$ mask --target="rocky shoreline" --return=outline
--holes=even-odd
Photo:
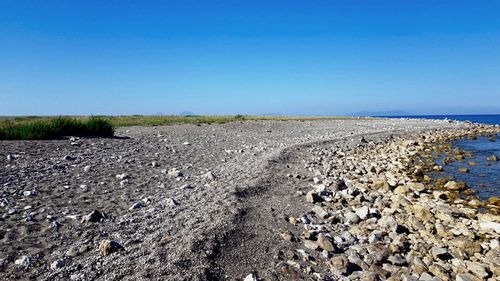
[[[463,123],[432,120],[381,119],[371,120],[242,122],[219,125],[181,125],[158,127],[133,127],[119,129],[117,139],[69,139],[53,141],[1,142],[0,161],[1,206],[2,210],[0,237],[0,279],[16,280],[340,280],[431,279],[437,276],[460,280],[476,280],[476,275],[493,280],[498,271],[498,233],[490,229],[497,227],[498,217],[479,213],[476,208],[453,202],[444,190],[434,189],[424,179],[427,166],[421,165],[422,175],[414,169],[417,154],[424,155],[430,144],[476,131],[483,132],[492,128]]]
[[[464,194],[465,187],[451,180],[447,182],[433,181],[426,173],[437,169],[434,161],[452,139],[476,136],[480,134],[495,134],[499,132],[499,127],[476,126],[468,129],[436,131],[391,140],[383,144],[375,144],[362,139],[362,144],[355,151],[347,152],[335,147],[312,149],[316,160],[307,163],[306,167],[315,173],[313,189],[304,193],[305,200],[313,207],[307,212],[287,219],[293,227],[281,232],[282,238],[299,246],[297,250],[284,257],[286,265],[294,270],[306,272],[319,280],[500,280],[500,217],[498,213],[499,201],[480,202],[470,192],[467,198],[460,197],[460,191]],[[478,212],[478,206],[489,208],[490,212]],[[452,151],[456,156],[464,152]]]

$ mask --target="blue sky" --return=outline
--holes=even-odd
[[[270,113],[320,115],[338,115],[365,110],[372,111],[401,110],[418,114],[453,114],[500,113],[500,1],[296,1],[203,1],[199,0],[167,1],[42,1],[2,0],[0,4],[0,115],[172,114],[189,111],[199,114],[263,114]]]

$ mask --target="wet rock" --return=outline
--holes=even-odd
[[[461,167],[457,170],[462,173],[467,173],[471,171],[467,168],[465,167]]]
[[[462,182],[448,181],[444,186],[446,189],[451,190],[457,190],[457,191],[461,190],[465,190],[467,187],[467,185],[466,184]]]
[[[99,245],[99,250],[102,256],[106,256],[115,252],[124,250],[123,246],[121,246],[118,242],[111,240],[102,240]]]
[[[494,155],[490,155],[492,156],[488,156],[487,159],[489,161],[495,162],[498,161],[498,157]]]

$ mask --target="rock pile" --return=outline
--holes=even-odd
[[[296,270],[310,273],[320,280],[494,280],[500,275],[500,216],[490,213],[481,213],[454,194],[467,188],[463,184],[449,181],[443,186],[435,186],[425,173],[430,170],[438,170],[434,162],[420,167],[414,162],[422,161],[418,156],[430,153],[435,145],[451,139],[498,130],[487,127],[475,130],[443,131],[428,133],[419,136],[395,140],[388,144],[378,145],[363,140],[358,149],[351,151],[342,151],[335,147],[310,149],[316,159],[305,166],[317,175],[310,191],[305,194],[305,200],[312,205],[311,211],[296,218],[288,218],[289,222],[296,225],[295,231],[281,233],[283,239],[296,242],[302,248],[287,256],[287,264]]]

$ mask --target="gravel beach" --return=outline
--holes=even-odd
[[[426,149],[424,143],[446,139],[447,132],[469,132],[478,126],[460,122],[402,119],[354,119],[348,120],[294,121],[248,121],[214,125],[183,125],[119,128],[114,139],[89,138],[42,141],[0,141],[0,280],[375,280],[499,280],[500,257],[498,216],[478,213],[475,209],[451,203],[440,192],[431,190],[410,176],[419,171],[404,169],[408,159]]]

